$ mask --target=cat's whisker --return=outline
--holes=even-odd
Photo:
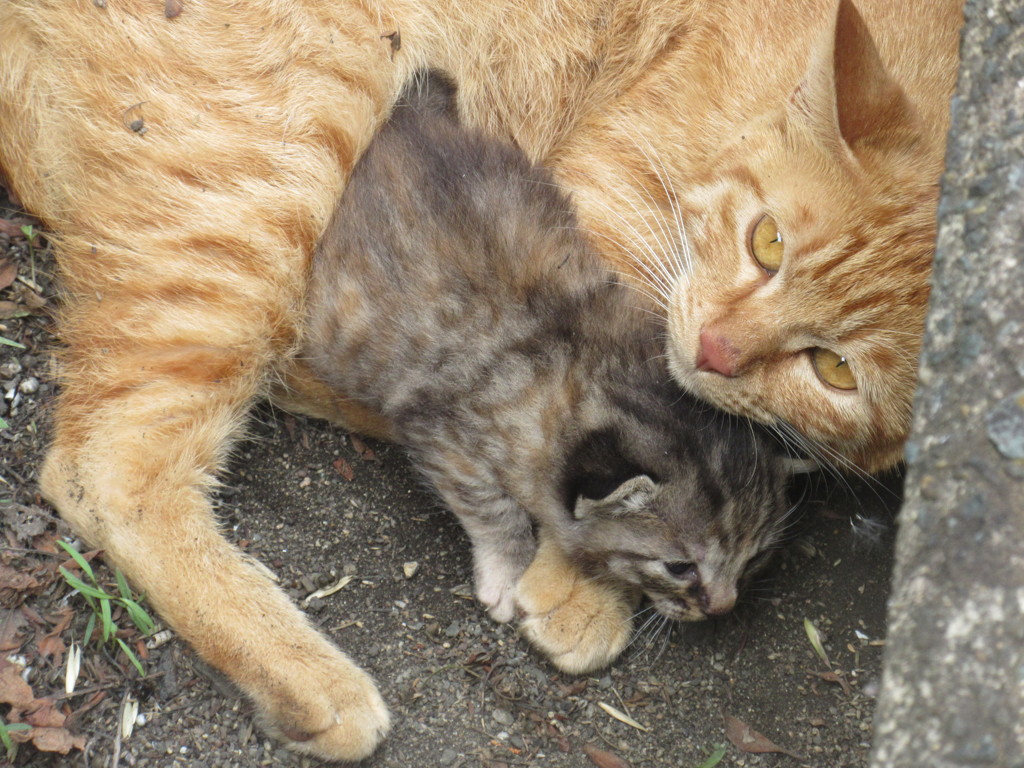
[[[603,212],[613,217],[621,226],[619,232],[628,236],[628,245],[615,237],[581,226],[577,227],[578,231],[584,232],[590,235],[599,237],[609,242],[629,257],[631,261],[647,269],[650,277],[657,275],[662,278],[657,281],[665,288],[670,288],[674,276],[665,269],[657,251],[649,243],[638,229],[630,223],[628,219],[617,210],[602,201],[600,204]],[[644,252],[649,256],[649,260],[640,260],[634,251]],[[549,186],[558,187],[547,182],[535,181],[534,183]],[[665,291],[667,297],[670,291]]]
[[[642,278],[645,284],[657,292],[660,298],[658,302],[667,312],[670,293],[670,288],[656,271],[652,270],[646,262],[633,256],[632,252],[616,239],[602,233],[591,230],[582,230],[593,236],[605,239],[624,252],[628,254],[641,271],[640,275],[633,275],[619,272],[620,277],[624,277],[624,283],[629,284],[635,283],[637,277]]]
[[[639,283],[624,273],[616,271],[616,275],[620,278],[620,284],[625,286],[630,290],[640,294],[661,309],[662,313],[657,313],[644,307],[634,306],[647,312],[658,318],[663,320],[668,309],[664,296],[646,283]]]
[[[638,651],[642,651],[647,646],[645,641],[641,647],[637,645],[644,640],[648,628],[660,618],[661,614],[656,611],[653,606],[648,606],[634,614],[634,619],[637,619],[646,613],[650,613],[643,622],[633,630],[632,636],[626,648],[637,648]]]
[[[674,249],[671,235],[663,230],[661,238],[648,223],[647,228],[650,235],[660,246],[661,253],[649,244],[637,227],[626,219],[624,215],[617,210],[613,210],[609,204],[601,202],[603,207],[607,213],[613,215],[630,234],[633,243],[640,246],[637,250],[644,252],[650,257],[650,264],[644,264],[649,268],[655,268],[661,273],[670,288],[678,276],[668,269],[669,265],[661,255],[670,254]],[[642,213],[634,201],[619,193],[618,197],[643,221],[648,222],[649,218]],[[647,208],[649,213],[653,215],[660,228],[662,217],[648,202]],[[644,185],[633,176],[637,189],[643,189]],[[642,263],[631,251],[630,256],[638,263]]]
[[[772,550],[781,547],[781,543],[785,538],[786,530],[790,525],[803,503],[803,497],[790,506],[782,516],[777,520],[773,521],[772,528],[765,540],[763,546],[764,551]]]
[[[683,246],[682,251],[683,261],[680,261],[680,250],[674,246],[668,250],[668,255],[674,262],[681,274],[692,275],[692,264],[681,206],[670,174],[660,159],[655,162],[658,153],[651,145],[649,141],[645,141],[650,152],[644,150],[637,142],[637,137],[634,136],[634,143],[655,172],[667,197],[674,222],[679,232],[679,239]]]
[[[657,660],[665,650],[671,637],[671,632],[675,622],[655,611],[635,633],[628,647],[633,647],[632,659],[636,659],[648,652],[668,628],[667,637],[663,639],[662,647],[656,655],[652,662]]]
[[[663,222],[664,218],[652,204],[654,200],[649,197],[645,202],[647,209],[646,217],[638,207],[635,201],[626,199],[621,193],[618,197],[629,206],[638,217],[646,223],[650,234],[660,247],[661,253],[657,253],[653,248],[648,248],[654,262],[666,277],[671,286],[682,274],[676,270],[669,268],[677,266],[678,261],[673,258],[675,247],[674,239],[664,226]],[[628,174],[634,180],[636,189],[645,189],[644,185],[634,175]],[[660,229],[660,236],[648,222],[652,217]],[[658,256],[669,256],[668,260]]]
[[[815,459],[830,476],[843,486],[849,496],[856,499],[858,504],[862,504],[848,479],[848,475],[852,475],[863,481],[881,503],[886,503],[879,491],[885,489],[891,497],[897,497],[881,483],[839,452],[827,446],[811,441],[786,422],[778,422],[778,426],[784,428],[784,433],[772,430],[783,439],[783,443],[796,448]]]
[[[671,642],[672,637],[677,626],[677,623],[665,617],[660,633],[664,635],[660,648],[652,661],[653,664],[658,661],[668,648]]]
[[[641,232],[620,214],[609,209],[609,213],[617,217],[623,231],[629,238],[632,248],[625,248],[622,243],[616,242],[614,238],[606,237],[616,245],[629,257],[630,261],[646,275],[657,282],[667,299],[671,294],[672,286],[675,278],[668,269],[658,253],[643,236]],[[644,253],[648,258],[641,258],[636,252]]]
[[[588,228],[580,227],[580,231],[599,236],[618,248],[634,262],[643,265],[652,272],[656,271],[659,275],[665,279],[666,284],[671,283],[671,276],[665,269],[658,257],[658,253],[644,238],[639,230],[634,226],[620,213],[609,206],[602,204],[604,212],[613,217],[620,225],[619,233],[627,236],[629,246],[616,238],[604,233],[600,233]],[[649,258],[650,264],[638,258],[635,251],[645,252]]]

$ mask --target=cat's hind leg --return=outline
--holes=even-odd
[[[108,4],[4,1],[0,12],[0,165],[19,196],[52,230],[64,295],[59,328],[66,347],[52,445],[41,475],[41,487],[73,529],[141,590],[165,622],[254,701],[265,724],[293,748],[331,760],[355,760],[371,754],[389,727],[389,714],[371,678],[315,629],[288,597],[221,536],[207,496],[254,399],[263,396],[270,364],[294,350],[310,253],[349,170],[391,99],[393,66],[375,14],[348,9],[339,27],[318,3],[194,3],[172,21],[155,4],[133,0]]]
[[[104,549],[107,561],[122,570],[168,624],[207,661],[229,676],[256,704],[265,726],[295,749],[330,759],[358,759],[371,754],[388,728],[389,714],[371,679],[311,626],[303,614],[260,570],[244,561],[239,551],[219,534],[207,497],[214,475],[255,391],[256,377],[248,372],[259,364],[249,350],[237,348],[185,347],[157,354],[141,350],[120,361],[126,369],[119,371],[107,359],[108,386],[104,388],[89,376],[92,391],[84,392],[72,371],[58,405],[56,437],[42,472],[42,488],[68,522],[90,545]]]
[[[552,663],[561,670],[574,674],[582,674],[605,667],[617,658],[626,646],[632,631],[632,616],[640,597],[639,593],[627,585],[620,585],[588,578],[572,564],[550,536],[544,536],[542,531],[540,544],[534,559],[518,584],[516,598],[520,613],[520,630],[529,641],[551,659]]]

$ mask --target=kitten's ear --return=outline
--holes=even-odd
[[[808,125],[821,143],[843,154],[856,154],[859,145],[887,146],[907,143],[916,136],[916,113],[903,91],[886,70],[867,26],[851,0],[838,0],[833,24],[825,31],[813,51],[808,69],[789,100],[788,110],[791,117]]]
[[[430,114],[458,121],[457,98],[457,89],[453,80],[440,70],[420,70],[410,79],[399,96],[398,104],[410,108],[419,114]]]
[[[648,504],[654,496],[657,488],[656,482],[647,475],[638,475],[623,482],[606,496],[595,499],[580,495],[577,499],[573,512],[575,519],[582,519],[596,515],[616,517],[640,510]]]

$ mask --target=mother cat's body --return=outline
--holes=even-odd
[[[0,165],[21,199],[56,231],[68,300],[61,328],[69,346],[53,448],[43,473],[43,489],[74,527],[126,571],[171,625],[253,697],[271,724],[294,745],[325,757],[356,758],[373,750],[387,726],[387,713],[371,682],[308,625],[294,606],[217,534],[205,493],[253,399],[269,391],[275,371],[292,384],[281,401],[307,411],[321,392],[292,360],[309,256],[351,168],[411,72],[427,65],[448,71],[460,85],[462,118],[510,139],[555,170],[604,253],[650,284],[671,318],[670,362],[679,381],[716,404],[794,429],[816,441],[819,452],[876,469],[896,462],[905,433],[925,301],[948,103],[955,76],[960,0],[860,1],[882,59],[849,1],[813,0],[478,2],[260,0],[243,4],[189,2],[171,19],[151,0],[8,0],[0,5]],[[680,203],[692,247],[693,276],[678,273],[681,228],[672,203]]]

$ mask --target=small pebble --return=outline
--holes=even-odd
[[[0,364],[0,379],[11,379],[22,371],[22,366],[19,360],[13,359]]]
[[[492,716],[495,721],[501,725],[508,726],[514,722],[514,716],[506,710],[502,709],[496,709],[492,712]]]
[[[39,388],[39,381],[34,377],[26,377],[20,384],[18,388],[21,393],[28,395],[35,394]]]

